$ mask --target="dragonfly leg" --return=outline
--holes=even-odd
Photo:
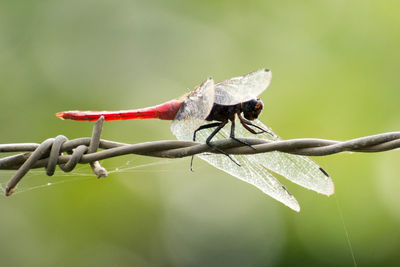
[[[212,123],[200,126],[199,128],[194,131],[193,137],[193,141],[196,141],[196,133],[201,130],[215,127],[219,126],[222,123],[218,122],[216,123]]]
[[[211,139],[227,124],[227,121],[219,123],[218,127],[214,130],[206,140],[206,144],[222,154],[226,156],[238,166],[241,167],[241,165],[236,161],[227,153],[221,149],[211,143]]]
[[[232,120],[231,123],[231,125],[230,138],[236,141],[237,142],[242,144],[248,146],[254,150],[256,150],[252,145],[246,142],[236,138],[235,135],[235,120]]]
[[[199,127],[199,128],[194,131],[193,137],[193,141],[196,141],[196,133],[201,130],[210,128],[219,126],[221,124],[219,123],[212,123],[204,125],[203,125]],[[192,155],[191,158],[190,167],[190,169],[193,173],[193,165],[194,155]]]
[[[276,137],[276,135],[270,131],[266,130],[259,126],[254,124],[250,121],[249,121],[244,118],[239,114],[238,115],[239,119],[244,128],[248,130],[250,132],[254,134],[268,133],[270,135],[274,137]],[[249,127],[250,126],[254,127],[260,130],[260,132],[257,132]]]
[[[196,135],[198,131],[205,129],[216,127],[219,127],[207,138],[206,143],[207,145],[213,148],[219,152],[229,157],[233,162],[239,166],[241,165],[239,164],[231,158],[231,156],[224,151],[215,146],[213,146],[210,142],[211,139],[225,126],[227,122],[223,123],[224,122],[215,122],[217,123],[212,123],[200,126],[199,128],[194,131],[193,137],[193,141],[196,141]],[[190,170],[193,171],[193,164],[194,156],[191,157]]]

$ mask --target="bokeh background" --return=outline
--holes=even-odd
[[[93,123],[62,121],[53,116],[55,112],[73,109],[128,109],[157,104],[181,95],[192,89],[210,75],[218,81],[266,67],[273,71],[274,76],[271,87],[261,96],[266,106],[261,119],[283,138],[313,137],[342,140],[399,129],[400,3],[395,1],[179,1],[0,1],[0,143],[39,142],[62,133],[70,138],[90,136]],[[353,266],[355,261],[359,266],[397,266],[400,246],[400,179],[399,151],[374,154],[343,154],[314,158],[332,175],[337,192],[329,198],[284,181],[301,205],[301,213],[296,213],[253,187],[230,176],[196,159],[194,173],[189,171],[189,159],[165,160],[134,156],[126,156],[101,162],[112,172],[107,179],[96,179],[85,166],[66,176],[59,172],[49,179],[42,170],[32,172],[22,181],[20,193],[8,198],[0,197],[0,266],[335,266]],[[132,143],[174,138],[165,120],[106,122],[102,138]],[[0,170],[2,187],[13,172]],[[48,180],[57,184],[47,187]]]

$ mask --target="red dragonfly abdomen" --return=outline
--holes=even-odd
[[[173,120],[175,116],[183,102],[184,101],[178,100],[172,100],[156,106],[149,107],[141,109],[128,110],[112,111],[78,111],[80,110],[72,111],[59,112],[55,115],[62,119],[67,119],[79,121],[93,121],[97,120],[103,115],[106,121],[117,120],[140,119],[150,119],[155,118],[163,120]]]

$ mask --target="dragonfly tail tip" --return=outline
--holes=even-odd
[[[56,113],[56,116],[63,120],[64,120],[64,112],[60,112]]]

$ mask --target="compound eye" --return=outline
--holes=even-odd
[[[259,99],[258,98],[256,105],[254,107],[254,114],[256,119],[261,112],[263,108],[263,104],[261,100]]]
[[[263,107],[263,105],[261,101],[259,100],[258,100],[254,108],[257,112],[258,110],[258,113],[261,112],[261,111]]]

